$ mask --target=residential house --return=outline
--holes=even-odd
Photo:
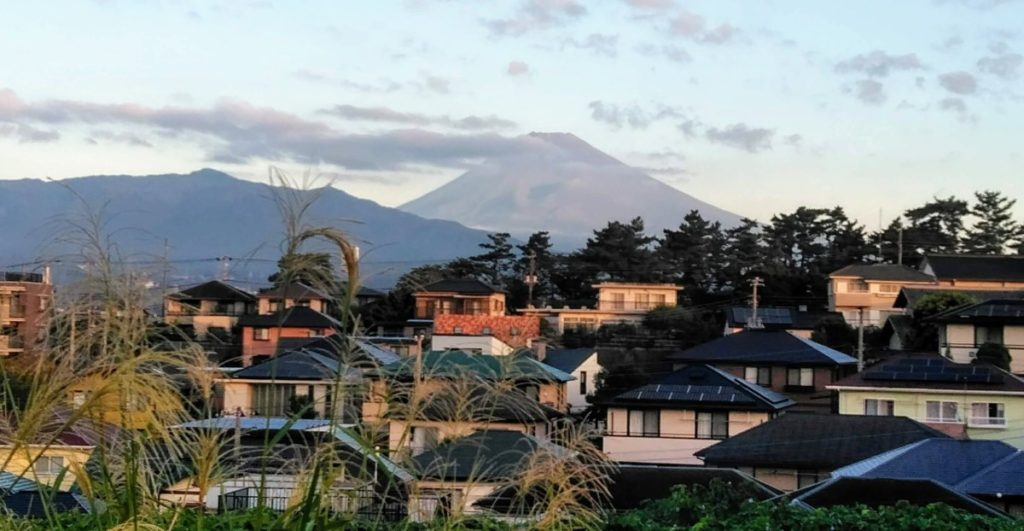
[[[927,479],[935,481],[983,501],[1006,512],[1019,516],[1024,515],[1024,463],[1024,452],[1001,441],[988,441],[941,439],[931,439],[909,444],[846,466],[832,472],[835,477],[914,479]]]
[[[540,337],[540,319],[536,316],[481,315],[436,314],[433,320],[432,334],[430,340],[432,350],[460,350],[490,355],[507,355],[517,350],[530,347],[534,339]]]
[[[0,271],[0,356],[7,356],[20,353],[32,347],[47,323],[46,316],[52,300],[53,290],[48,270],[44,273],[21,273]]]
[[[905,417],[853,415],[836,415],[790,412],[698,452],[697,456],[708,466],[736,468],[777,489],[788,492],[806,487],[827,478],[832,471],[871,456],[918,441],[933,438],[946,438],[944,434]]]
[[[603,282],[592,286],[598,292],[596,305],[592,308],[583,307],[579,308],[539,308],[529,307],[518,310],[521,314],[539,316],[548,320],[560,334],[568,330],[593,331],[607,324],[634,324],[642,322],[644,315],[654,308],[665,306],[672,307],[677,306],[677,293],[682,289],[674,284],[611,282]]]
[[[219,472],[215,482],[201,490],[196,477],[197,464],[190,457],[170,454],[162,447],[154,445],[146,450],[145,458],[160,463],[154,468],[163,472],[155,479],[161,483],[160,500],[173,505],[201,506],[211,510],[248,510],[261,506],[273,511],[285,511],[302,502],[309,480],[308,474],[315,458],[324,472],[320,493],[329,512],[352,518],[397,521],[407,517],[408,494],[414,478],[411,474],[367,444],[353,430],[335,425],[331,420],[225,416],[193,421],[177,426],[176,430],[215,434],[222,438],[220,454],[215,457]],[[267,449],[267,441],[275,441],[274,445]],[[330,453],[320,449],[329,444]]]
[[[1012,290],[1024,290],[1024,256],[1016,255],[949,255],[931,254],[925,256],[920,266],[921,271],[935,278],[939,285],[971,289]]]
[[[80,493],[63,491],[57,492],[46,492],[45,488],[34,488],[30,490],[18,490],[14,491],[0,490],[0,509],[8,515],[24,519],[47,519],[65,513],[78,513],[87,514],[92,512],[93,508],[98,506],[98,502],[89,499]]]
[[[656,382],[616,395],[605,403],[607,410],[606,434],[603,438],[603,450],[613,460],[624,462],[683,464],[700,464],[696,453],[720,440],[731,438],[773,418],[794,404],[793,400],[709,365],[690,365]]]
[[[567,408],[565,385],[573,376],[525,356],[487,356],[458,351],[432,351],[415,358],[405,358],[384,368],[379,378],[374,381],[363,407],[363,421],[371,425],[387,424],[390,451],[416,454],[430,449],[448,438],[464,436],[483,429],[518,430],[544,439],[549,421],[563,416]]]
[[[220,280],[213,280],[167,295],[164,299],[164,322],[182,328],[192,328],[198,338],[204,337],[212,329],[230,333],[237,327],[239,317],[256,312],[256,296]]]
[[[888,264],[852,264],[831,273],[828,290],[829,310],[843,314],[845,321],[853,326],[882,326],[889,315],[903,312],[892,308],[894,300],[904,286],[930,286],[936,284],[935,278],[927,273],[902,265]]]
[[[568,413],[582,413],[592,406],[587,398],[594,394],[597,389],[598,377],[602,370],[595,348],[555,349],[549,350],[545,348],[542,354],[538,354],[539,361],[572,376],[575,380],[567,384],[567,393],[566,400]]]
[[[785,395],[795,401],[794,410],[809,410],[821,412],[833,412],[834,406],[831,392],[827,390],[827,386],[855,370],[857,359],[805,338],[799,337],[782,330],[758,329],[746,329],[667,356],[677,368],[690,364],[710,364],[721,370],[760,386]]]
[[[242,316],[238,321],[242,331],[242,365],[247,367],[253,364],[255,360],[276,355],[284,350],[282,341],[289,339],[314,338],[332,336],[342,326],[336,319],[310,306],[295,305],[291,307],[268,314]]]
[[[294,307],[306,307],[321,313],[330,313],[333,309],[332,296],[322,290],[300,282],[293,282],[262,290],[257,295],[257,313],[261,315],[275,314]]]
[[[13,441],[13,433],[0,434],[0,461],[3,465],[2,473],[10,474],[9,478],[17,478],[48,487],[55,487],[57,491],[67,492],[85,473],[85,464],[93,453],[100,438],[92,430],[88,429],[87,422],[81,421],[59,433],[40,433],[29,443]]]
[[[1009,300],[1018,299],[1024,299],[1024,291],[979,289],[950,286],[931,286],[927,287],[908,287],[902,288],[893,305],[894,309],[899,309],[906,313],[890,315],[883,327],[883,333],[886,338],[889,350],[909,350],[911,346],[912,335],[914,331],[914,309],[921,300],[930,295],[938,293],[956,293],[970,298],[979,303],[997,299]]]
[[[843,414],[860,414],[884,416],[905,416],[958,438],[1003,440],[1015,446],[1024,446],[1024,441],[1017,434],[1024,427],[1024,380],[993,366],[960,364],[941,356],[926,355],[902,355],[885,360],[836,382],[827,388],[838,391],[839,412]]]
[[[958,363],[968,363],[976,359],[978,349],[986,343],[1002,345],[1009,351],[1011,357],[1010,370],[1015,373],[1024,373],[1024,299],[995,299],[950,309],[930,317],[928,321],[936,323],[938,327],[939,352]]]
[[[548,452],[560,457],[568,456],[569,450],[542,439],[514,430],[484,429],[465,436],[454,437],[412,458],[410,466],[417,478],[416,487],[410,501],[410,506],[419,509],[419,514],[410,514],[412,521],[428,521],[440,515],[455,515],[481,513],[482,509],[475,504],[518,479],[530,465],[532,457],[539,452]]]
[[[982,516],[998,518],[1007,518],[1005,514],[980,501],[933,480],[925,479],[901,479],[879,478],[840,477],[829,479],[783,497],[793,506],[808,510],[823,509],[839,506],[863,505],[871,508],[890,507],[902,503],[923,507],[938,503],[969,513]]]
[[[768,330],[782,330],[797,336],[810,339],[815,327],[824,320],[829,319],[843,320],[843,315],[837,312],[809,310],[806,305],[796,307],[760,307],[757,314],[759,327]],[[726,321],[723,335],[727,335],[740,332],[750,327],[753,312],[751,308],[745,307],[733,307],[725,311]]]
[[[414,319],[431,320],[440,315],[485,316],[501,316],[506,315],[505,292],[486,283],[475,279],[445,279],[425,286],[414,294],[415,306]]]

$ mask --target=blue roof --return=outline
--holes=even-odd
[[[1001,441],[983,440],[930,439],[907,445],[833,471],[834,476],[919,479],[931,479],[970,494],[981,494],[994,493],[1024,495],[1024,457],[1019,450]]]
[[[0,492],[9,493],[13,493],[25,491],[35,491],[39,490],[39,484],[36,482],[21,476],[4,471],[0,472]]]
[[[705,365],[690,365],[667,376],[658,382],[639,387],[615,396],[609,403],[650,403],[680,405],[715,405],[730,406],[735,405],[737,409],[759,409],[779,410],[794,405],[792,400],[780,394],[744,380],[719,369]]]
[[[550,350],[546,352],[543,363],[567,373],[572,373],[581,365],[589,359],[592,355],[596,355],[596,350],[592,348],[577,348],[575,349],[566,349]]]
[[[330,425],[331,421],[326,419],[290,419],[282,417],[245,417],[225,416],[206,419],[195,420],[178,425],[177,428],[199,428],[228,430],[238,428],[244,430],[282,430],[291,422],[287,429],[295,431],[302,431]]]
[[[805,338],[801,338],[783,330],[757,329],[747,329],[736,333],[724,336],[680,352],[669,355],[668,359],[678,361],[706,363],[738,363],[767,365],[822,366],[851,365],[857,363],[856,359],[843,353]]]

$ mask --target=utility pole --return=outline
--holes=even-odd
[[[222,256],[217,258],[218,262],[220,262],[219,272],[218,276],[220,281],[226,281],[227,279],[230,267],[230,263],[232,259],[230,256]]]
[[[899,266],[903,264],[903,228],[901,224],[898,230],[898,245],[897,243],[898,251],[898,256],[897,260]]]
[[[751,280],[752,292],[752,314],[747,323],[747,328],[758,329],[763,328],[763,325],[758,315],[758,288],[765,286],[762,277],[755,277]]]
[[[864,337],[863,333],[864,327],[864,308],[860,307],[858,310],[858,333],[857,356],[857,362],[858,372],[862,372],[864,368]]]
[[[531,308],[534,307],[533,300],[533,294],[534,286],[539,282],[536,273],[536,253],[532,249],[529,255],[529,271],[525,278],[525,283],[528,287],[528,296],[527,307]]]

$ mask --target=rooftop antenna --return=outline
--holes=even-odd
[[[532,249],[529,255],[529,271],[525,278],[524,282],[528,287],[528,300],[527,305],[530,309],[534,307],[533,300],[533,293],[534,287],[538,282],[538,278],[536,274],[536,253]]]
[[[763,278],[755,276],[751,281],[752,291],[752,314],[747,323],[747,329],[763,329],[763,324],[758,315],[758,288],[764,286]]]

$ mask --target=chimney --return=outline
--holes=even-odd
[[[543,362],[546,357],[547,343],[543,340],[534,340],[533,347],[535,354],[537,360]]]

